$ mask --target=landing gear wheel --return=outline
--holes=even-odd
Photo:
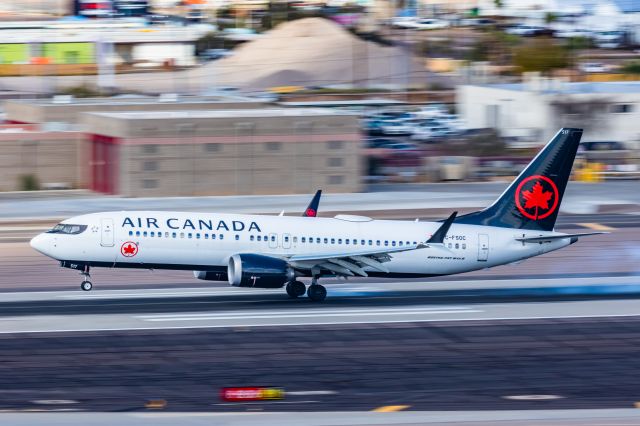
[[[326,298],[327,292],[325,287],[321,285],[317,284],[315,284],[308,287],[307,294],[311,301],[316,302],[321,302],[325,300]]]
[[[305,294],[306,290],[306,288],[305,284],[299,281],[295,281],[287,283],[286,288],[287,294],[292,298],[296,298]]]
[[[92,283],[89,281],[83,281],[81,284],[81,289],[84,291],[91,291],[92,289]]]

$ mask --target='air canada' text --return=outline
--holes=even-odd
[[[216,221],[209,219],[189,219],[167,218],[165,224],[167,228],[175,230],[182,230],[217,231],[221,230],[238,232],[243,231],[250,231],[262,232],[260,228],[256,222],[246,223],[242,221],[226,221],[222,220]],[[134,228],[147,228],[160,229],[157,218],[153,218],[149,217],[145,218],[135,218],[125,217],[122,224],[123,228],[127,227]]]

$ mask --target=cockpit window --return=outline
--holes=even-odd
[[[62,234],[73,235],[79,234],[83,232],[87,229],[87,225],[62,224],[58,224],[46,233]]]

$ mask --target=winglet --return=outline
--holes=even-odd
[[[443,244],[445,237],[456,217],[458,212],[454,211],[444,222],[429,239],[425,244]]]
[[[302,216],[305,217],[316,217],[322,192],[322,190],[317,190],[313,198],[306,209],[305,210]]]

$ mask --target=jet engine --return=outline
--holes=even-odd
[[[284,260],[268,256],[253,254],[236,254],[230,257],[228,265],[228,278],[230,285],[238,287],[277,288],[282,287],[285,283],[295,279],[295,274],[292,268]]]

